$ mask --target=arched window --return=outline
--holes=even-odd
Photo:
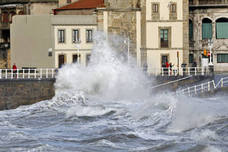
[[[228,18],[220,18],[216,20],[216,38],[219,39],[228,39]]]
[[[2,23],[8,23],[9,21],[9,16],[8,12],[3,12],[2,15]]]
[[[192,20],[189,20],[189,39],[192,40],[193,40],[193,24]]]
[[[206,18],[205,17],[202,21],[202,39],[211,39],[212,37],[212,21],[210,19]]]

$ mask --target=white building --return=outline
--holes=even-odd
[[[60,15],[56,16],[50,15],[40,15],[38,16],[15,16],[15,17],[11,26],[11,62],[16,64],[18,68],[56,68],[60,67],[64,64],[69,64],[75,62],[79,62],[83,65],[87,65],[93,44],[93,36],[97,26],[96,23],[96,17],[91,15],[82,15],[84,16],[76,15],[72,15],[64,16]]]

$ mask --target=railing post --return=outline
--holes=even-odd
[[[168,76],[170,76],[170,68],[168,68]]]
[[[197,74],[197,68],[196,67],[194,68],[195,72],[195,77]]]
[[[2,77],[2,69],[0,69],[0,80]]]
[[[42,69],[40,69],[40,77],[42,80]]]
[[[191,75],[190,71],[191,73],[191,68],[190,67],[186,68],[188,69],[188,73],[189,77]]]
[[[210,90],[210,82],[208,82],[208,93]]]
[[[30,80],[30,69],[28,69],[28,77]]]
[[[54,78],[54,69],[52,69],[52,78]]]
[[[16,72],[16,77],[18,80],[19,76],[19,69],[17,69]]]
[[[46,78],[48,78],[48,69],[46,69]]]
[[[5,77],[7,80],[8,76],[8,69],[6,69],[5,72]]]
[[[25,77],[25,73],[23,68],[22,70],[22,77],[24,80]]]
[[[13,69],[9,70],[11,71],[11,79],[13,79],[13,73],[14,75],[13,71],[14,73]]]
[[[35,68],[34,71],[34,77],[36,80],[37,74],[36,76],[37,72]]]

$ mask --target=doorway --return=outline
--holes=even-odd
[[[58,63],[59,63],[58,67],[61,68],[63,64],[64,66],[65,62],[65,55],[59,55],[58,58]]]
[[[169,62],[168,59],[168,55],[162,55],[161,57],[161,61],[162,67],[166,67],[166,62],[170,63]]]

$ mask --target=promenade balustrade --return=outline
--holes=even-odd
[[[57,72],[57,70],[55,69],[14,69],[16,70],[12,69],[0,69],[0,79],[51,79],[55,78],[55,76]]]
[[[198,76],[202,76],[211,74],[210,70],[208,69],[210,68],[198,67],[183,67],[179,68],[175,67],[171,68],[166,68],[162,67],[160,68],[149,68],[147,72],[152,75],[159,76],[191,76],[189,75]]]
[[[213,91],[220,88],[227,87],[228,87],[228,77],[223,77],[225,78],[221,78],[219,82],[216,84],[214,80],[210,81],[200,84],[194,86],[188,87],[184,89],[181,89],[177,91],[176,92],[177,95],[181,95],[196,96],[204,93],[207,92]]]
[[[55,78],[58,69],[50,68],[43,68],[39,69],[15,69],[17,70],[9,69],[0,69],[0,79],[46,79]],[[165,68],[161,67],[163,68],[151,68],[147,69],[147,73],[152,76],[204,76],[212,74],[208,68],[197,67],[193,67],[175,68]]]

